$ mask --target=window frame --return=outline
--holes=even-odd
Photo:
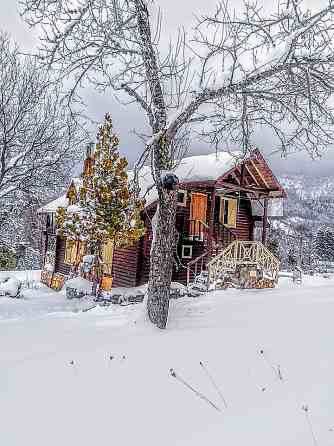
[[[192,259],[193,257],[193,246],[191,245],[182,245],[181,258],[184,259]],[[190,254],[189,255],[185,255],[185,249],[189,249],[190,250]]]
[[[186,207],[187,205],[187,190],[183,189],[179,189],[176,194],[183,193],[183,200],[182,202],[178,200],[178,194],[177,197],[177,205],[180,206]]]

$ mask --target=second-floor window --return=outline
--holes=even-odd
[[[234,198],[229,198],[221,197],[220,202],[220,213],[219,217],[220,223],[230,228],[236,228],[237,220],[237,218],[238,200]]]
[[[46,219],[46,230],[50,233],[55,233],[55,217],[53,213],[48,213]]]

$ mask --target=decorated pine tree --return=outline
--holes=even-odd
[[[139,239],[144,233],[144,226],[140,216],[143,208],[143,203],[136,195],[129,183],[126,171],[127,160],[120,157],[118,149],[119,139],[112,132],[112,121],[111,116],[107,114],[103,125],[99,130],[94,154],[86,162],[86,167],[83,176],[83,185],[80,187],[77,202],[65,208],[59,208],[57,215],[57,222],[59,229],[59,233],[69,240],[86,242],[90,253],[97,254],[101,246],[112,239],[115,247],[124,247]]]

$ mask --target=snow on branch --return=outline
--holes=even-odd
[[[252,137],[255,128],[267,127],[276,136],[277,148],[285,153],[291,150],[307,150],[314,157],[333,141],[333,112],[330,99],[334,84],[333,18],[334,3],[330,0],[325,8],[311,11],[306,8],[304,0],[277,0],[268,15],[256,2],[244,1],[242,12],[237,14],[226,0],[221,1],[213,13],[199,18],[191,38],[183,31],[179,33],[176,41],[167,48],[159,43],[162,17],[147,0],[93,0],[81,3],[81,8],[74,9],[70,0],[21,0],[22,13],[30,25],[42,24],[45,32],[42,42],[40,57],[57,68],[61,77],[75,76],[71,96],[86,79],[99,89],[112,88],[117,93],[122,89],[145,113],[153,136],[163,131],[169,146],[168,155],[156,141],[148,149],[146,144],[144,160],[148,160],[147,153],[155,153],[151,158],[157,179],[160,169],[170,165],[173,160],[172,142],[185,129],[202,123],[201,134],[218,145],[228,144],[239,146],[245,154],[253,147]]]
[[[49,188],[54,191],[58,184],[63,187],[66,176],[77,158],[77,147],[83,140],[85,136],[78,123],[61,103],[60,87],[55,86],[54,81],[46,71],[39,67],[34,57],[20,56],[16,47],[12,46],[7,35],[0,33],[0,143],[0,200],[12,197],[16,192],[35,193],[42,188]],[[44,196],[49,192],[44,191]]]

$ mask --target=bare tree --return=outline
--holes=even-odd
[[[11,43],[9,38],[6,34],[0,33],[0,202],[4,207],[18,196],[22,199],[22,194],[29,195],[46,194],[45,189],[56,190],[57,186],[63,186],[64,182],[80,153],[80,144],[85,136],[77,120],[62,103],[60,87],[56,85],[47,71],[38,65],[37,58],[19,55],[19,49]]]
[[[78,159],[81,151],[79,146],[85,137],[76,116],[71,115],[66,104],[62,104],[60,86],[55,83],[49,71],[39,64],[35,57],[20,55],[18,47],[11,42],[8,35],[0,32],[0,245],[8,245],[14,249],[22,242],[35,249],[36,259],[39,259],[36,243],[31,240],[29,233],[35,220],[26,221],[29,209],[33,209],[62,190],[71,173],[73,165]]]
[[[333,73],[334,56],[332,43],[334,2],[329,0],[327,7],[314,13],[303,8],[303,0],[278,0],[272,13],[266,16],[257,4],[246,1],[240,18],[230,10],[226,1],[221,1],[212,15],[199,18],[193,38],[187,41],[185,33],[180,33],[177,40],[166,49],[160,45],[161,15],[148,0],[78,0],[75,7],[71,0],[22,0],[23,14],[30,25],[39,24],[44,31],[40,55],[50,66],[57,67],[61,76],[75,79],[68,99],[73,99],[82,83],[87,80],[103,91],[107,88],[126,93],[145,111],[152,135],[137,166],[137,170],[147,159],[151,160],[152,171],[159,197],[148,292],[148,314],[153,323],[162,328],[167,324],[173,252],[175,241],[174,225],[176,209],[175,192],[166,190],[164,184],[165,174],[176,166],[176,143],[181,131],[202,122],[204,133],[219,147],[223,140],[237,144],[245,156],[252,148],[253,129],[259,126],[269,127],[277,137],[277,148],[285,152],[291,149],[307,150],[314,156],[333,141],[333,112],[330,99],[334,84]]]

